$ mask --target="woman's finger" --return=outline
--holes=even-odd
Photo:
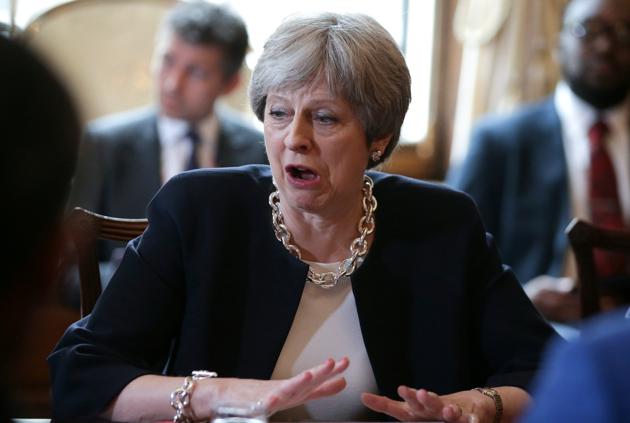
[[[339,374],[344,371],[348,368],[350,362],[348,357],[343,357],[342,359],[336,362],[333,370],[333,374]]]
[[[305,394],[309,394],[311,390],[317,389],[321,385],[331,379],[345,371],[349,365],[349,360],[345,356],[342,360],[336,361],[329,359],[324,363],[309,370],[313,376],[309,384],[304,386],[304,390]]]
[[[289,379],[284,380],[276,389],[271,392],[270,397],[273,396],[277,397],[279,402],[283,403],[287,402],[297,395],[309,386],[312,381],[313,377],[312,373],[309,371],[305,371]],[[282,408],[282,404],[278,406]]]
[[[337,393],[345,387],[345,379],[341,378],[331,384],[327,384],[330,378],[343,372],[349,366],[349,361],[346,357],[337,362],[330,358],[320,365],[304,371],[297,375],[284,381],[270,394],[269,398],[274,397],[275,404],[268,409],[275,410],[283,409],[298,405],[307,400],[315,392],[317,398]]]
[[[445,405],[441,398],[436,394],[432,392],[428,391],[424,389],[420,389],[416,391],[416,397],[417,401],[425,407],[427,411],[435,415],[436,417],[441,418],[442,416],[442,409]]]
[[[325,382],[310,392],[305,401],[307,401],[337,394],[339,392],[345,388],[347,383],[344,377],[337,377],[339,378],[332,379]]]
[[[362,403],[367,407],[377,412],[386,414],[401,421],[410,421],[414,420],[414,416],[406,406],[404,402],[396,401],[390,399],[386,397],[364,392],[361,396]]]
[[[405,386],[399,386],[398,390],[397,390],[400,397],[405,400],[411,410],[418,416],[424,416],[426,412],[426,407],[417,400],[416,395],[416,390]]]
[[[322,364],[314,367],[306,371],[312,372],[313,378],[313,383],[318,384],[326,379],[333,374],[335,370],[338,366],[338,362],[330,358]]]

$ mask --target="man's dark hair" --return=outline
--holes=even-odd
[[[0,55],[2,62],[0,69],[0,132],[2,140],[2,151],[0,159],[3,204],[0,215],[7,252],[3,253],[2,266],[3,277],[0,286],[0,292],[22,276],[27,267],[35,264],[43,246],[59,228],[76,163],[80,132],[80,123],[71,98],[58,79],[36,55],[20,44],[0,35]]]
[[[248,35],[244,21],[235,12],[224,6],[220,6],[201,1],[179,3],[170,13],[166,20],[166,27],[172,31],[188,43],[200,45],[215,46],[221,48],[224,54],[223,67],[224,74],[227,79],[239,71],[244,59],[248,46]]]

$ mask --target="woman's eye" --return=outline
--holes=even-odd
[[[284,117],[287,115],[285,111],[277,109],[271,109],[268,113],[270,116],[276,119],[279,119]]]
[[[315,120],[319,121],[318,122],[326,124],[334,123],[338,120],[333,116],[328,114],[324,114],[323,113],[319,114],[315,114]]]

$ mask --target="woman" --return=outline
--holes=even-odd
[[[250,88],[252,107],[263,124],[269,165],[187,172],[171,180],[150,204],[148,231],[129,245],[120,267],[92,314],[70,328],[50,358],[56,417],[97,415],[121,421],[168,419],[176,412],[176,422],[209,418],[212,406],[223,400],[258,400],[268,413],[283,419],[358,420],[367,407],[402,420],[509,421],[524,407],[529,397],[524,389],[537,367],[542,347],[553,332],[533,309],[511,272],[502,267],[470,198],[447,188],[365,170],[383,161],[395,147],[410,98],[410,79],[405,62],[390,35],[373,19],[360,15],[326,15],[288,20],[271,36],[254,71]],[[204,373],[182,378],[200,367],[218,373],[219,377]],[[489,384],[497,390],[473,390]]]

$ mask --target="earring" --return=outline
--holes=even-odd
[[[371,157],[372,161],[376,163],[380,162],[382,155],[382,154],[380,150],[376,150],[371,153]]]

